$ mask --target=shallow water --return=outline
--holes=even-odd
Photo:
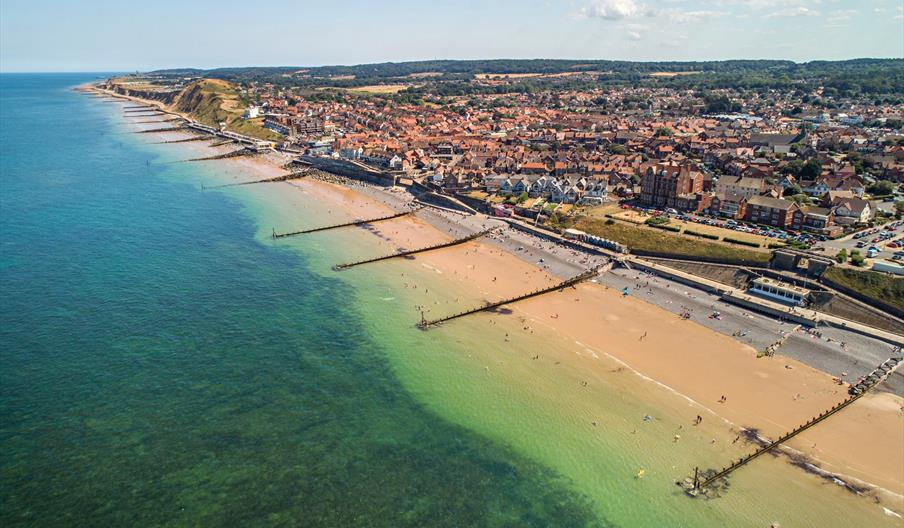
[[[399,273],[430,288],[433,298],[448,299],[466,295],[420,260],[389,262],[339,273],[329,270],[334,263],[385,252],[390,246],[359,228],[272,242],[269,230],[317,225],[322,206],[284,183],[201,192],[200,185],[234,177],[234,162],[165,163],[192,157],[191,146],[149,145],[146,136],[127,133],[120,106],[69,91],[92,76],[4,75],[2,81],[0,239],[0,492],[2,525],[569,526],[763,526],[777,520],[788,526],[894,525],[875,505],[770,458],[732,477],[732,492],[717,501],[690,501],[671,483],[695,465],[716,466],[738,453],[709,447],[709,437],[728,434],[724,428],[699,429],[675,444],[670,440],[691,403],[612,364],[581,386],[589,373],[559,358],[596,353],[559,337],[515,335],[517,316],[475,316],[426,333],[413,329],[421,294],[400,287]]]
[[[170,147],[142,145],[145,136],[131,135],[120,125],[120,107],[68,91],[91,76],[2,76],[2,305],[0,309],[0,494],[2,526],[240,525],[369,526],[602,524],[583,497],[557,482],[552,472],[510,450],[437,417],[412,400],[395,379],[379,346],[367,335],[347,284],[309,272],[308,256],[258,242],[247,208],[223,193],[197,191],[199,178],[215,176],[212,164],[160,164],[180,153]]]

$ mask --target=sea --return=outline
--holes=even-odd
[[[699,454],[709,433],[672,443],[673,412],[688,402],[638,377],[622,375],[595,383],[592,392],[580,390],[581,371],[541,367],[525,358],[537,352],[571,354],[576,344],[550,335],[500,339],[508,323],[485,325],[487,314],[426,332],[417,329],[416,294],[401,286],[401,274],[446,295],[463,295],[438,272],[405,260],[336,273],[333,264],[384,253],[390,247],[373,232],[356,228],[273,241],[271,231],[316,226],[324,205],[281,184],[209,189],[242,176],[242,165],[232,161],[182,162],[198,155],[198,144],[163,144],[155,134],[137,134],[122,110],[129,104],[93,97],[72,89],[109,74],[0,74],[0,526],[84,526],[575,527],[594,526],[655,527],[894,526],[901,523],[865,498],[771,456],[737,474],[719,499],[690,499],[674,484],[696,465],[726,462],[726,453]]]

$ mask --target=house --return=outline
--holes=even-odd
[[[716,195],[735,195],[748,199],[754,196],[762,194],[766,191],[769,186],[764,178],[745,177],[741,176],[735,177],[729,176],[721,177],[716,185]]]
[[[786,154],[790,152],[792,144],[799,139],[801,135],[766,133],[756,133],[750,135],[749,145],[753,147],[762,147],[777,154]]]
[[[538,197],[547,194],[547,187],[549,183],[549,178],[546,176],[542,176],[536,179],[532,184],[531,182],[530,188],[528,192],[530,197]]]
[[[591,182],[586,188],[581,202],[587,204],[601,204],[607,200],[608,196],[608,182],[600,180],[598,181]]]
[[[747,198],[741,195],[733,194],[717,194],[711,200],[709,210],[711,214],[732,219],[742,219],[745,215],[747,202]]]
[[[764,196],[754,196],[747,200],[745,215],[745,220],[752,223],[769,225],[774,227],[787,228],[792,225],[794,218],[794,213],[800,209],[797,202]]]
[[[858,223],[867,223],[872,218],[874,213],[868,201],[858,198],[845,198],[837,197],[831,202],[835,209],[835,219],[838,224],[848,225]]]
[[[801,207],[799,211],[795,213],[795,219],[793,223],[797,229],[811,231],[830,236],[834,236],[841,233],[842,229],[834,223],[835,213],[833,208],[829,208],[810,206]]]

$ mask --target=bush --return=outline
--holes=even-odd
[[[760,247],[760,243],[726,237],[722,240],[729,243],[742,245],[750,247]]]
[[[681,228],[678,226],[674,226],[662,224],[658,224],[656,225],[652,225],[652,227],[672,232],[680,232]]]
[[[655,227],[662,226],[666,225],[670,223],[669,217],[665,216],[657,216],[649,218],[645,221],[645,224]]]
[[[712,240],[718,240],[719,236],[717,235],[705,233],[698,232],[689,230],[685,230],[685,234],[693,236],[700,237]]]
[[[842,248],[836,255],[836,261],[839,263],[844,263],[847,259],[848,257],[846,249]]]
[[[777,243],[769,243],[767,247],[770,249],[776,249],[786,247],[786,245],[785,244]]]

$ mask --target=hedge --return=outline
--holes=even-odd
[[[647,224],[651,227],[668,231],[674,232],[678,232],[682,229],[678,226],[673,226],[665,224]]]
[[[705,233],[688,230],[685,230],[684,233],[685,234],[693,236],[700,237],[712,240],[718,240],[720,237],[717,235]]]
[[[760,247],[760,244],[756,242],[752,242],[744,240],[737,239],[726,237],[723,239],[725,242],[742,245],[750,247]]]

